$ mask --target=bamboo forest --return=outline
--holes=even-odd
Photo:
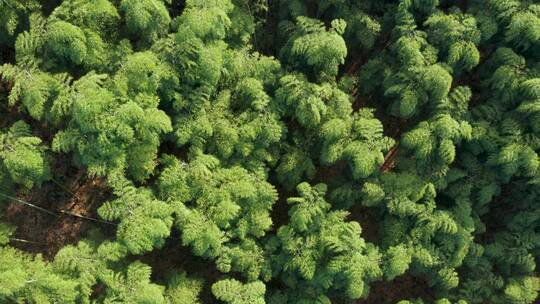
[[[0,0],[0,297],[0,304],[113,304],[540,304],[540,161],[540,0]]]

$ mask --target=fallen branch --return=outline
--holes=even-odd
[[[388,172],[393,167],[395,158],[396,158],[398,150],[399,144],[398,142],[385,156],[385,159],[383,165],[380,167],[380,171],[383,172]]]

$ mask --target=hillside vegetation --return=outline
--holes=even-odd
[[[0,227],[0,303],[259,304],[486,304],[539,304],[540,275],[536,267],[540,257],[540,0],[0,0]]]

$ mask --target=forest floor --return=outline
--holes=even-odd
[[[12,199],[7,205],[4,215],[6,222],[18,227],[12,239],[12,246],[30,252],[43,254],[45,259],[52,260],[58,251],[64,246],[70,244],[76,244],[78,240],[82,238],[89,229],[94,228],[98,225],[105,231],[111,227],[102,227],[107,225],[84,218],[98,218],[96,210],[100,205],[110,194],[102,178],[87,179],[85,170],[80,170],[64,165],[71,163],[65,160],[56,162],[53,167],[53,171],[59,178],[45,183],[39,188],[17,197],[18,201]],[[24,205],[20,201],[30,203],[51,212],[49,213]]]
[[[201,258],[193,255],[190,248],[182,245],[179,233],[174,228],[171,236],[167,240],[163,248],[155,250],[142,256],[132,257],[152,267],[152,281],[164,284],[168,281],[168,276],[174,271],[184,271],[188,272],[190,277],[198,278],[202,278],[204,281],[203,289],[200,295],[200,299],[201,303],[206,303],[210,304],[217,303],[211,292],[211,284],[226,276],[217,269],[213,261]]]
[[[414,299],[421,298],[428,303],[432,303],[435,299],[434,294],[430,289],[426,287],[428,284],[426,280],[413,276],[408,273],[400,276],[391,281],[381,281],[375,282],[370,285],[370,291],[368,299],[356,301],[356,304],[394,304],[403,299]]]

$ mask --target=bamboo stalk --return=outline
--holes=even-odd
[[[33,204],[19,199],[2,193],[0,193],[0,196],[2,196],[12,200],[19,203],[30,207],[48,214],[53,216],[55,217],[59,217],[59,215],[51,211],[38,206]]]
[[[98,219],[85,216],[75,213],[65,210],[59,210],[59,212],[65,214],[83,219],[84,219],[97,222],[111,225],[115,226],[118,224],[110,222]]]
[[[2,193],[0,193],[0,196],[3,196],[21,204],[27,206],[34,208],[38,210],[46,213],[55,217],[60,217],[60,214],[54,212],[43,208],[28,202],[19,199]],[[101,223],[112,225],[116,226],[118,224],[110,222],[98,219],[85,216],[79,214],[64,210],[59,210],[60,213],[76,217],[83,219]]]
[[[26,240],[24,239],[14,238],[10,238],[10,241],[14,241],[19,242],[33,244],[42,245],[46,246],[48,244],[46,243],[38,242]]]

